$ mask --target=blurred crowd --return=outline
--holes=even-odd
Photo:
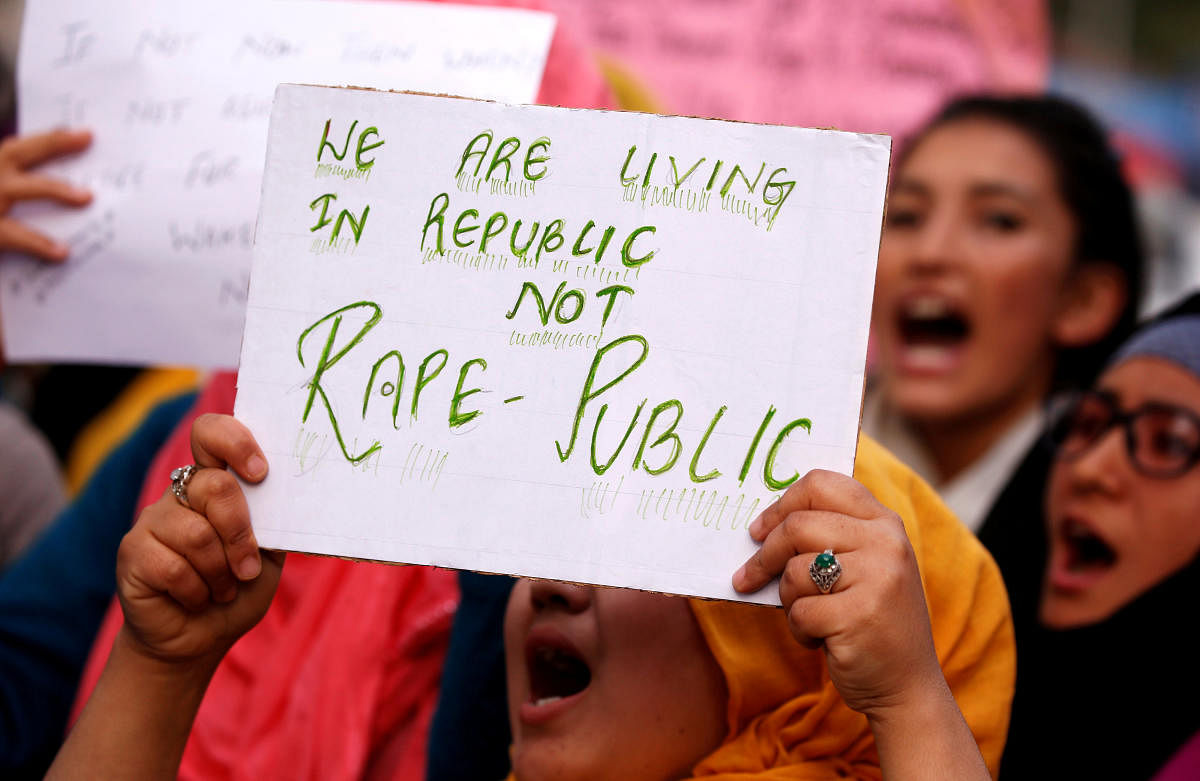
[[[484,4],[555,10],[561,14],[538,102],[581,108],[621,108],[896,134],[877,274],[869,371],[855,477],[813,472],[794,484],[749,530],[761,551],[730,578],[745,593],[779,576],[782,610],[541,581],[292,555],[258,550],[238,482],[267,480],[268,465],[252,434],[232,417],[237,373],[160,367],[4,366],[0,395],[0,777],[13,778],[591,779],[596,778],[1100,778],[1175,781],[1200,778],[1200,678],[1190,639],[1200,580],[1200,217],[1195,202],[1200,113],[1170,141],[1117,113],[1120,100],[1087,100],[1111,60],[1063,59],[1061,32],[1087,29],[1078,3],[889,2],[879,15],[848,1],[837,14],[786,2],[498,2]],[[61,209],[88,208],[90,192],[38,172],[40,164],[84,152],[103,127],[20,132],[11,95],[0,89],[5,140],[0,145],[0,250],[70,264],[70,248],[11,217],[13,204],[37,199]],[[19,3],[0,2],[5,76],[11,84]],[[170,473],[182,463],[198,467],[183,479]]]

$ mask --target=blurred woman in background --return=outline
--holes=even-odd
[[[1033,446],[1041,428],[1043,403],[1054,391],[1087,386],[1112,350],[1132,329],[1142,288],[1143,256],[1131,195],[1101,128],[1080,107],[1054,97],[965,97],[948,104],[905,150],[895,166],[879,260],[873,326],[877,362],[864,410],[863,428],[932,483],[960,519],[983,540],[1005,572],[1028,566],[1041,570],[1014,537],[1014,524],[1040,503],[1049,457]],[[1009,583],[1013,599],[1036,602],[1037,593],[1018,594]]]

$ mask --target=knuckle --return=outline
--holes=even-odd
[[[240,487],[235,479],[227,471],[220,469],[212,468],[201,471],[204,476],[204,489],[208,504],[217,506],[221,509],[226,510],[237,501],[240,494]]]
[[[231,416],[214,413],[205,413],[197,418],[193,428],[193,444],[199,444],[211,455],[226,463],[235,463],[243,462],[257,452],[255,442],[247,429]]]
[[[787,514],[779,525],[780,533],[787,539],[792,539],[799,533],[803,517],[799,511],[794,511]]]
[[[809,490],[815,495],[825,497],[829,495],[831,491],[838,487],[838,479],[842,475],[820,468],[811,470],[808,474],[809,482]]]
[[[183,532],[183,541],[190,551],[197,551],[209,547],[217,538],[215,530],[203,517],[193,514],[192,519]]]
[[[163,583],[169,586],[176,587],[183,585],[188,581],[188,576],[191,571],[190,566],[183,558],[172,556],[170,557],[162,557],[157,565],[157,569]]]
[[[807,606],[804,600],[797,599],[788,606],[787,611],[788,622],[793,631],[808,634],[805,630],[807,626],[808,614]]]
[[[906,530],[899,516],[889,511],[880,517],[877,522],[867,525],[871,535],[879,550],[886,556],[897,558],[907,558],[911,552],[911,547]]]
[[[902,560],[897,558],[888,558],[877,564],[875,568],[877,581],[881,587],[873,591],[877,595],[894,593],[906,580],[907,568]]]
[[[823,489],[827,488],[831,481],[839,477],[839,474],[823,468],[815,468],[809,471],[810,480],[813,487]]]
[[[777,501],[778,511],[781,516],[786,515],[792,507],[805,506],[809,482],[809,474],[805,473],[791,483]]]
[[[780,591],[781,597],[786,592],[792,599],[796,599],[810,589],[810,580],[806,563],[799,557],[791,557],[780,576]]]
[[[915,568],[916,564],[916,558],[915,553],[907,537],[899,534],[894,540],[895,547],[893,557],[899,567],[906,570]]]
[[[216,438],[222,427],[222,416],[215,413],[207,412],[199,415],[193,422],[191,436],[194,456],[198,449],[206,449],[207,443]]]
[[[781,595],[785,592],[795,594],[799,591],[799,587],[802,583],[797,566],[797,558],[793,557],[785,566],[780,576],[780,591]]]
[[[138,537],[135,530],[132,530],[125,534],[120,543],[117,552],[116,565],[118,570],[128,570],[137,560],[140,547]]]
[[[847,491],[845,483],[848,479],[845,475],[825,469],[812,469],[805,476],[805,490],[807,498],[807,506],[814,509],[836,510],[847,506]]]
[[[909,546],[906,538],[891,531],[880,535],[879,536],[878,548],[888,562],[906,559]]]
[[[894,530],[907,537],[903,521],[899,514],[889,508],[882,507],[881,520]]]
[[[772,506],[781,511],[784,506],[794,503],[803,495],[803,485],[806,476],[801,476],[788,487]]]

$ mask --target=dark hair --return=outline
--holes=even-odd
[[[962,120],[981,119],[996,121],[1021,131],[1040,146],[1055,166],[1060,191],[1078,226],[1074,256],[1075,264],[1108,263],[1119,271],[1125,282],[1126,302],[1113,328],[1095,344],[1060,350],[1055,365],[1055,388],[1085,387],[1093,381],[1110,355],[1133,330],[1142,293],[1144,273],[1144,251],[1132,193],[1121,172],[1120,163],[1099,123],[1082,106],[1054,96],[997,96],[979,95],[961,97],[948,103],[906,147],[910,151],[933,130]]]

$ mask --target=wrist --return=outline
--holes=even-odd
[[[991,776],[972,733],[939,669],[938,679],[915,688],[906,696],[866,713],[878,750],[883,777],[890,779],[942,779],[990,781]]]
[[[137,640],[127,627],[122,627],[115,639],[104,671],[47,777],[54,779],[91,778],[99,770],[105,778],[168,779],[176,777],[192,724],[219,658],[182,661],[163,659]]]
[[[202,694],[223,657],[223,652],[217,652],[200,657],[185,659],[171,659],[158,654],[134,636],[127,625],[123,625],[115,638],[110,659],[114,663],[123,667],[136,669],[137,674],[160,683],[194,689],[198,687]]]
[[[944,717],[947,708],[957,709],[953,696],[939,668],[935,673],[913,678],[907,689],[892,696],[881,699],[862,711],[873,728],[880,727],[887,728],[895,724],[910,726],[937,721]]]

